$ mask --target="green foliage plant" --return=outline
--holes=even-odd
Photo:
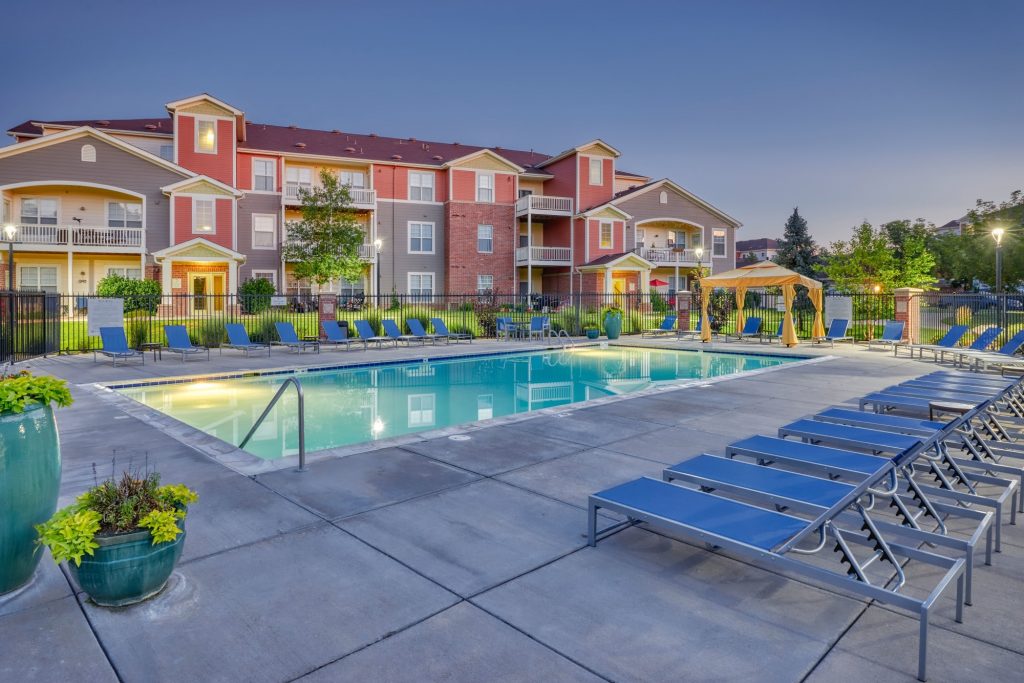
[[[251,315],[260,313],[268,309],[271,304],[271,298],[276,292],[274,284],[265,278],[252,278],[245,281],[239,288],[240,303],[244,312]]]
[[[40,404],[45,405],[54,404],[60,407],[66,407],[71,405],[73,401],[66,381],[46,376],[34,376],[25,371],[17,374],[0,379],[0,414],[17,413],[23,412],[25,408],[33,404]]]
[[[116,275],[109,275],[99,281],[96,288],[96,294],[101,297],[124,298],[124,312],[144,311],[154,315],[160,302],[161,292],[161,284],[155,280],[134,279]]]

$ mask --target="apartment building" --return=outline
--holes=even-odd
[[[354,209],[367,235],[359,255],[367,264],[361,281],[331,283],[326,289],[341,294],[392,292],[424,296],[485,291],[560,296],[575,292],[646,293],[652,281],[668,282],[670,289],[684,289],[698,267],[715,272],[734,268],[736,220],[668,179],[658,180],[618,168],[619,150],[598,139],[553,155],[530,151],[263,124],[249,121],[243,111],[212,96],[203,94],[165,104],[166,116],[142,119],[27,121],[8,130],[16,143],[0,149],[0,199],[3,225],[15,225],[15,279],[19,289],[87,294],[108,274],[159,280],[164,293],[232,294],[246,278],[266,277],[282,292],[316,291],[316,287],[295,278],[282,253],[289,222],[300,219],[299,189],[315,187],[324,168],[349,185]],[[0,274],[6,279],[6,256]]]

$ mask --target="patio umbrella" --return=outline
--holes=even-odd
[[[654,279],[650,281],[650,286],[657,287],[662,287],[670,285],[668,282],[658,279]]]

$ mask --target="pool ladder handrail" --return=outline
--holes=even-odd
[[[566,340],[570,347],[575,348],[575,343],[571,336],[565,329],[560,329],[555,335],[555,339],[560,342],[562,348],[564,351],[566,345]],[[565,341],[561,341],[564,337]]]
[[[299,465],[297,472],[303,472],[307,471],[305,464],[304,413],[304,392],[300,382],[294,376],[285,379],[281,386],[267,405],[237,448],[243,449],[284,393],[290,384],[294,385],[298,398],[298,431]]]

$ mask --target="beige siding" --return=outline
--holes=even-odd
[[[453,168],[458,168],[508,172],[515,172],[515,167],[487,155],[481,155],[456,164],[452,164]]]

